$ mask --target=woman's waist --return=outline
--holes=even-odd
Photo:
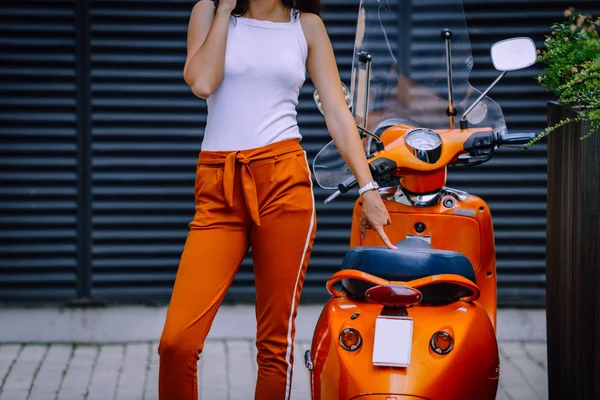
[[[198,165],[224,165],[227,160],[235,159],[238,162],[245,164],[258,161],[281,157],[289,154],[300,153],[304,151],[300,144],[300,138],[287,138],[273,141],[268,144],[258,147],[235,150],[205,150],[203,145],[203,149],[199,154]]]
[[[223,124],[216,124],[209,119],[204,132],[201,151],[231,151],[250,150],[262,148],[271,144],[289,139],[302,139],[296,119],[273,119],[264,121],[255,121],[241,117],[240,119],[231,123]]]
[[[239,87],[231,93],[230,84],[223,82],[221,87],[207,99],[207,123],[217,126],[237,126],[242,124],[248,126],[268,126],[274,122],[282,120],[289,124],[290,120],[296,122],[298,103],[299,105],[298,93],[285,94],[274,91],[268,95],[261,95],[258,91],[251,88]]]

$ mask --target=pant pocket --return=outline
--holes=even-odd
[[[305,152],[301,152],[303,153],[299,153],[293,158],[300,167],[300,170],[304,175],[309,182],[311,180],[311,176],[310,167],[308,163],[308,160]]]
[[[221,181],[223,173],[221,168],[218,166],[199,165],[197,168],[194,189],[194,196],[196,204],[206,201],[208,196],[214,196],[215,190],[222,191],[222,187],[219,189],[219,182]]]

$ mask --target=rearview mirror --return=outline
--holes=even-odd
[[[536,62],[537,54],[535,44],[532,39],[525,37],[520,37],[518,38],[512,38],[497,42],[491,48],[491,56],[494,67],[500,71],[511,71],[518,70],[529,67]]]
[[[343,92],[346,102],[348,108],[351,109],[353,104],[352,103],[350,92],[347,87],[343,82],[340,82],[342,87]],[[316,104],[319,111],[324,115],[324,113],[318,92],[315,89],[313,96],[313,98]]]

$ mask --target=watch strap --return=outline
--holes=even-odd
[[[378,190],[379,188],[378,184],[374,181],[371,181],[366,184],[366,185],[359,189],[358,194],[359,192],[359,196],[368,191],[374,190]]]

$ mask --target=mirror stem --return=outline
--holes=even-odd
[[[356,125],[359,131],[360,131],[366,135],[371,136],[377,142],[381,142],[380,138],[366,129],[363,128],[358,125]]]
[[[450,125],[450,129],[454,129],[454,117],[456,114],[454,107],[453,86],[452,69],[451,42],[453,36],[452,32],[448,29],[444,29],[441,34],[443,39],[445,40],[446,52],[447,79],[448,91],[448,100],[449,106],[447,112],[449,119]]]
[[[370,79],[371,75],[371,68],[372,56],[368,53],[362,52],[358,54],[358,59],[360,63],[365,65],[366,75],[365,92],[365,96],[363,108],[363,119],[361,124],[361,128],[366,128],[367,126],[368,111],[369,101]]]
[[[467,116],[481,101],[502,78],[506,75],[507,71],[503,71],[492,83],[475,101],[465,112],[462,116],[461,120],[465,121]]]
[[[385,150],[384,144],[378,136],[363,128],[358,125],[356,125],[356,126],[360,132],[361,134],[362,132],[361,138],[365,137],[363,136],[368,136],[372,137],[375,141],[377,151],[381,151]],[[370,151],[369,149],[365,149],[367,152],[367,157],[371,156],[370,155]]]

